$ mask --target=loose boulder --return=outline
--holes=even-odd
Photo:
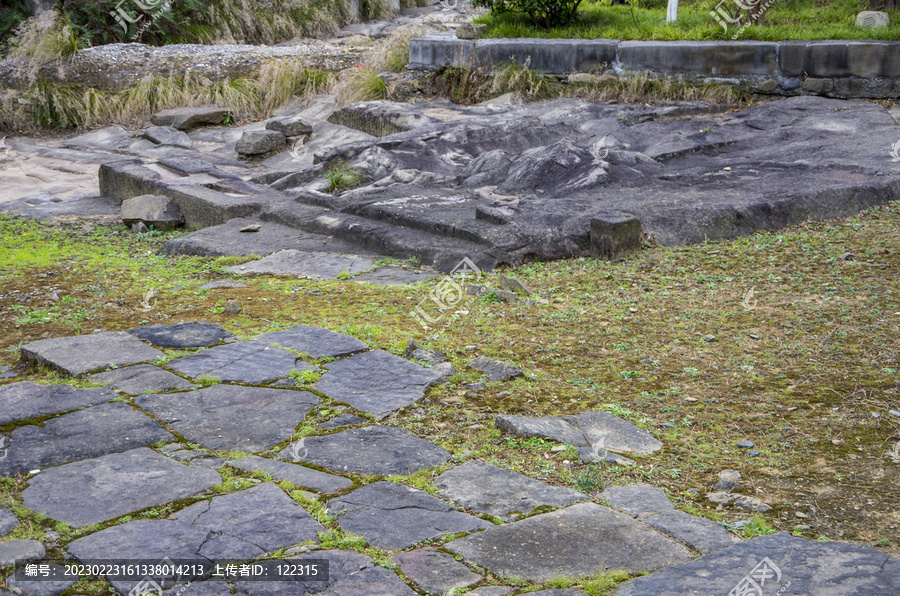
[[[120,215],[124,224],[130,226],[141,223],[159,230],[171,230],[181,226],[184,220],[178,205],[166,196],[143,195],[122,202]]]
[[[157,126],[169,126],[184,131],[203,126],[223,124],[231,112],[230,108],[206,107],[196,107],[194,108],[180,108],[164,110],[151,117],[151,123]]]
[[[274,130],[257,130],[244,132],[241,138],[237,143],[235,147],[236,152],[242,156],[253,156],[265,154],[285,148],[286,144],[286,139],[284,133]]]

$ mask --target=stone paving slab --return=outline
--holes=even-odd
[[[571,489],[551,486],[529,477],[504,470],[483,462],[472,460],[445,472],[435,480],[435,485],[443,496],[473,511],[511,520],[518,516],[530,514],[536,508],[546,506],[561,508],[567,507],[577,502],[590,499],[586,495]]]
[[[617,589],[616,596],[655,596],[659,594],[758,594],[757,590],[743,578],[749,576],[759,583],[760,587],[767,595],[780,593],[810,596],[826,596],[850,594],[857,596],[885,596],[889,594],[900,594],[900,558],[892,557],[869,546],[851,543],[823,542],[791,536],[784,531],[776,534],[754,538],[686,563],[667,568],[627,582]]]
[[[685,544],[691,548],[704,554],[715,552],[731,546],[738,540],[722,526],[708,519],[690,515],[681,511],[670,511],[659,513],[640,515],[639,519],[659,531]]]
[[[511,524],[491,527],[482,532],[449,542],[444,547],[462,556],[466,562],[481,566],[504,578],[520,578],[542,582],[558,577],[582,578],[594,575],[600,570],[623,570],[634,573],[650,571],[690,560],[690,552],[684,547],[670,540],[644,524],[625,515],[593,503],[580,503],[562,510],[539,515]]]
[[[41,559],[46,553],[44,546],[40,542],[33,540],[15,540],[11,541],[0,542],[0,567],[9,566],[13,565],[17,561],[29,561]]]
[[[316,389],[331,398],[348,404],[358,410],[369,413],[379,418],[383,418],[395,411],[412,405],[424,398],[426,389],[440,378],[440,373],[380,350],[374,350],[325,365],[328,370],[315,385]]]
[[[164,596],[216,596],[231,595],[232,591],[231,586],[223,580],[215,579],[198,582],[193,582],[189,585],[179,585],[163,592]],[[237,596],[247,596],[246,592],[240,591],[233,593]]]
[[[281,489],[273,483],[264,483],[255,487],[194,504],[172,515],[174,519],[184,521],[217,535],[227,535],[251,544],[260,550],[259,556],[309,540],[316,540],[317,533],[326,529]],[[211,560],[229,556],[226,552],[211,554],[206,545],[198,552]]]
[[[633,515],[674,511],[675,509],[663,490],[646,483],[639,483],[623,486],[610,486],[599,495],[599,499],[607,501],[611,507]]]
[[[465,593],[465,596],[504,596],[513,593],[513,588],[502,586],[484,586]]]
[[[318,471],[299,465],[260,457],[252,455],[241,459],[230,462],[229,466],[249,472],[263,471],[268,473],[278,481],[288,481],[299,487],[307,488],[322,493],[335,493],[353,485],[351,481],[343,477]]]
[[[66,590],[76,582],[75,578],[57,581],[17,581],[14,575],[11,574],[7,581],[7,586],[14,591],[9,594],[20,594],[24,596],[56,596]],[[61,566],[51,563],[48,566],[58,574],[63,574],[65,570]]]
[[[142,509],[175,501],[195,495],[220,483],[222,477],[214,471],[184,466],[145,447],[125,452],[68,464],[46,470],[31,479],[28,487],[22,494],[24,506],[75,527],[88,526]]]
[[[0,475],[5,476],[61,464],[144,447],[158,441],[175,439],[155,421],[125,403],[108,403],[63,415],[45,422],[43,426],[24,426],[13,430],[8,456],[0,462]]]
[[[340,427],[356,425],[368,422],[368,420],[366,419],[352,414],[344,413],[317,425],[320,428],[340,428]]]
[[[329,512],[335,515],[342,530],[365,537],[368,544],[385,550],[403,549],[422,541],[450,534],[473,531],[491,526],[488,522],[458,511],[443,501],[425,493],[396,483],[382,481],[367,485],[348,494],[328,501]]]
[[[413,551],[396,553],[391,559],[393,563],[399,565],[401,572],[421,589],[430,594],[443,594],[454,589],[458,590],[472,585],[482,580],[482,576],[475,574],[464,565],[455,560],[452,556],[430,548],[422,548]]]
[[[125,332],[102,332],[89,335],[62,337],[40,340],[21,346],[22,361],[41,366],[46,366],[57,369],[71,376],[79,376],[113,366],[118,367],[156,360],[166,356],[162,352],[151,347]]]
[[[145,364],[126,367],[87,376],[87,381],[102,383],[128,395],[139,395],[148,391],[157,392],[166,392],[174,390],[183,390],[190,389],[196,386],[182,378],[154,365]]]
[[[288,351],[278,349],[257,341],[244,341],[214,347],[168,362],[167,367],[196,380],[203,377],[216,377],[222,382],[237,382],[257,385],[267,383],[287,376],[293,370],[316,370],[314,366],[298,361],[298,356]]]
[[[293,443],[278,455],[283,458],[314,464],[339,472],[369,475],[406,475],[445,463],[452,458],[449,452],[427,441],[415,437],[404,430],[394,427],[377,425],[348,430],[330,435],[306,437]]]
[[[195,321],[165,325],[156,324],[143,326],[127,332],[156,346],[172,348],[195,348],[212,346],[233,335],[218,325],[212,323]]]
[[[0,424],[63,412],[87,406],[105,403],[117,398],[117,393],[104,388],[76,389],[67,385],[40,385],[26,380],[0,388]]]
[[[365,343],[353,337],[321,328],[306,326],[301,325],[287,330],[262,334],[255,339],[260,342],[271,345],[277,344],[283,348],[290,349],[305,354],[314,359],[326,357],[339,357],[351,355],[368,350],[369,346]]]
[[[207,449],[253,452],[263,451],[290,437],[312,408],[320,403],[320,399],[311,392],[294,390],[224,385],[216,385],[186,393],[138,396],[135,401],[138,406],[150,412],[188,440],[198,443]]]
[[[0,508],[0,538],[12,531],[19,523],[17,516],[10,510],[6,508]]]
[[[368,271],[376,267],[374,261],[366,258],[349,255],[343,255],[320,252],[309,252],[292,249],[285,249],[258,260],[226,268],[229,273],[245,275],[268,275],[294,277],[304,277],[318,279],[334,279],[343,273],[347,273],[351,275]]]
[[[374,285],[385,286],[406,286],[421,282],[438,276],[439,274],[429,271],[412,270],[391,266],[382,266],[370,272],[355,276],[352,281]]]

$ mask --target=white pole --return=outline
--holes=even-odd
[[[669,0],[668,3],[666,22],[674,22],[677,20],[677,16],[678,0]]]

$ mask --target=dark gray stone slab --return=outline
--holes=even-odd
[[[513,592],[513,588],[502,586],[484,586],[465,593],[465,596],[504,596]]]
[[[193,496],[220,483],[222,477],[214,471],[184,466],[149,449],[142,448],[126,452],[68,464],[44,471],[30,480],[29,487],[22,492],[24,506],[70,525],[80,527],[102,522],[131,512]]]
[[[91,405],[106,403],[119,396],[114,392],[104,388],[76,389],[67,385],[41,385],[26,381],[0,387],[0,425],[12,422],[66,411]]]
[[[383,418],[395,411],[413,404],[423,399],[427,388],[440,378],[440,373],[380,350],[376,350],[354,356],[325,365],[328,370],[316,384],[315,388],[335,400],[344,402],[357,409],[371,414],[379,418]]]
[[[221,496],[189,506],[173,515],[174,519],[185,521],[210,532],[234,537],[253,545],[266,554],[308,540],[315,540],[318,532],[326,529],[274,483],[264,483],[252,488]],[[209,558],[214,558],[201,547],[200,554]]]
[[[674,507],[662,490],[649,484],[642,483],[623,486],[612,486],[601,493],[599,498],[608,502],[610,506],[630,514],[641,514],[674,511]]]
[[[580,501],[590,499],[586,495],[570,489],[551,486],[534,479],[504,470],[483,462],[473,460],[449,470],[435,479],[435,485],[443,496],[471,510],[510,520],[518,516],[527,515],[537,508],[544,506],[563,508]]]
[[[182,131],[188,130],[201,126],[222,124],[231,110],[227,108],[209,107],[199,107],[195,108],[178,108],[163,110],[151,116],[151,121],[154,125],[172,127]]]
[[[449,452],[427,441],[415,437],[403,430],[395,427],[377,425],[348,430],[330,435],[307,437],[293,443],[278,455],[283,458],[315,464],[339,472],[369,475],[406,475],[445,463],[451,459]]]
[[[679,511],[668,511],[660,513],[641,515],[640,519],[655,529],[675,539],[704,554],[715,552],[734,545],[737,540],[722,526],[708,519],[698,517]]]
[[[341,357],[365,351],[369,349],[367,344],[355,338],[346,335],[321,328],[305,326],[298,326],[291,329],[263,334],[258,337],[257,341],[271,345],[277,344],[281,347],[297,351],[315,359],[326,357]]]
[[[480,575],[473,573],[464,565],[458,562],[451,556],[431,548],[423,548],[412,551],[396,553],[391,560],[399,566],[403,574],[420,588],[430,594],[444,594],[454,589],[458,590],[472,585],[483,579]]]
[[[10,594],[20,594],[28,596],[56,596],[63,592],[76,582],[75,578],[56,581],[17,581],[15,575],[11,575],[7,580],[7,586],[13,590]],[[57,574],[63,575],[65,571],[61,566],[51,563],[48,566]]]
[[[892,557],[869,546],[849,543],[814,541],[782,533],[754,538],[687,563],[667,568],[624,584],[615,592],[616,596],[654,596],[658,594],[735,594],[780,593],[815,596],[850,594],[857,596],[881,596],[900,593],[900,558]],[[745,579],[749,578],[759,585],[758,590]]]
[[[198,582],[194,582],[187,585],[180,585],[167,590],[163,594],[166,596],[220,596],[232,594],[232,589],[230,585],[223,580],[215,579]],[[243,591],[236,591],[234,596],[247,596],[247,593]]]
[[[583,448],[588,445],[584,435],[564,419],[556,417],[543,417],[535,418],[505,415],[501,415],[496,418],[495,423],[496,428],[508,433],[525,438],[536,437],[549,439]]]
[[[382,286],[405,286],[425,281],[439,275],[435,272],[405,269],[398,267],[390,266],[378,267],[373,271],[354,277],[352,281]]]
[[[542,582],[557,577],[579,578],[595,575],[598,571],[622,569],[634,573],[650,571],[690,560],[690,554],[687,549],[632,518],[593,503],[579,503],[566,509],[529,518],[519,522],[489,528],[485,531],[449,542],[445,547],[463,557],[467,562],[481,566],[502,577],[509,578],[515,577]]]
[[[43,426],[25,426],[13,430],[8,456],[0,462],[0,475],[10,475],[65,463],[143,447],[164,440],[171,440],[175,438],[151,418],[124,403],[109,403],[74,412],[46,421]]]
[[[256,130],[252,131],[245,131],[242,136],[235,145],[235,149],[237,153],[243,156],[252,156],[264,154],[283,149],[286,144],[285,135],[279,131],[273,130]]]
[[[152,413],[160,420],[170,424],[172,430],[208,449],[252,452],[263,451],[292,435],[296,426],[302,422],[308,412],[320,402],[319,398],[310,392],[304,391],[222,385],[217,385],[186,393],[140,396],[136,400],[137,405]]]
[[[423,492],[395,483],[383,481],[367,485],[348,494],[328,501],[328,509],[335,515],[342,530],[366,537],[367,544],[387,550],[403,549],[422,541],[454,533],[475,531],[492,525],[487,522],[460,512],[444,502]]]
[[[87,335],[44,339],[24,345],[21,349],[22,360],[37,365],[42,365],[57,369],[71,376],[79,376],[112,366],[125,366],[154,360],[166,356],[161,352],[151,347],[125,332],[104,332]]]
[[[612,212],[612,213],[597,214],[592,218],[590,231],[591,245],[591,256],[601,260],[613,261],[627,256],[640,250],[642,237],[640,220],[628,214]]]
[[[158,145],[168,145],[191,150],[195,148],[193,143],[187,134],[172,127],[166,126],[155,126],[147,129],[142,133],[145,138]]]
[[[692,41],[623,41],[618,44],[618,57],[624,69],[640,71],[647,70],[663,72],[689,73],[722,76],[733,75],[772,75],[775,71],[778,44],[771,42],[749,41]]]
[[[30,561],[40,559],[44,556],[46,552],[44,547],[40,542],[32,540],[15,540],[13,541],[0,542],[0,567],[9,566],[13,565],[17,561]]]
[[[520,369],[508,363],[503,362],[480,356],[467,363],[466,366],[482,372],[491,382],[502,382],[514,378],[523,376],[524,372]]]
[[[182,225],[183,217],[176,203],[165,196],[151,195],[143,195],[123,201],[120,211],[120,217],[124,225],[134,228],[135,224],[144,224],[144,228],[151,226],[158,230],[172,230]]]
[[[216,377],[222,382],[240,382],[250,384],[261,384],[285,377],[293,370],[316,370],[312,365],[297,361],[297,356],[285,350],[281,350],[256,341],[244,341],[210,348],[197,353],[167,362],[166,367],[195,379],[203,377]]]
[[[351,414],[345,413],[337,416],[329,420],[319,424],[317,426],[321,428],[337,428],[347,426],[356,425],[368,422],[367,419]]]
[[[195,321],[165,325],[146,325],[127,332],[156,346],[174,348],[191,348],[206,347],[217,343],[234,335],[217,325],[211,323]]]
[[[10,510],[5,508],[0,508],[0,538],[12,531],[19,523],[18,519],[14,513]]]
[[[88,376],[89,381],[105,384],[128,395],[138,395],[149,391],[156,392],[166,392],[174,390],[185,390],[194,387],[191,383],[165,370],[150,364],[130,366]]]
[[[363,273],[374,268],[376,263],[366,258],[348,255],[339,255],[322,252],[309,252],[292,249],[286,249],[252,262],[225,268],[229,273],[247,275],[269,275],[295,277],[299,276],[317,279],[334,279],[343,273],[352,274]]]
[[[200,467],[212,470],[218,470],[228,462],[227,458],[215,457],[209,457],[207,458],[200,458],[191,460],[188,465],[193,466]]]
[[[345,478],[311,469],[300,465],[273,460],[255,456],[250,456],[230,462],[229,466],[249,472],[263,471],[268,473],[277,480],[289,481],[297,486],[323,493],[334,493],[351,486],[352,482]]]

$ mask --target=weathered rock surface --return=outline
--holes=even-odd
[[[640,483],[622,486],[613,486],[600,493],[599,498],[608,502],[610,506],[629,514],[638,515],[674,511],[675,508],[661,489],[645,483]]]
[[[269,153],[283,149],[286,144],[285,135],[276,130],[256,130],[244,132],[241,138],[236,144],[235,149],[238,154],[244,156],[255,156]]]
[[[355,338],[321,328],[305,326],[298,326],[291,329],[263,334],[256,338],[259,341],[271,345],[277,345],[283,348],[294,350],[315,359],[326,357],[338,357],[345,356],[368,350],[368,345]]]
[[[151,195],[143,195],[122,202],[120,214],[123,223],[128,226],[140,223],[156,229],[165,231],[174,229],[183,224],[183,217],[176,203],[167,197]]]
[[[288,438],[293,434],[294,427],[301,423],[309,411],[319,403],[320,399],[311,392],[268,388],[217,385],[186,393],[141,396],[136,399],[136,404],[169,425],[172,430],[208,449],[254,452],[263,451]]]
[[[292,463],[288,463],[255,456],[249,456],[229,463],[231,467],[250,472],[262,471],[267,473],[277,480],[289,481],[297,486],[323,493],[334,493],[349,487],[354,483],[343,477],[325,473]]]
[[[167,126],[155,126],[144,130],[143,137],[158,145],[169,145],[190,150],[194,150],[195,146],[187,134],[173,127]]]
[[[484,373],[488,380],[494,382],[502,382],[514,378],[523,376],[524,372],[519,368],[507,363],[480,356],[468,362],[466,366]]]
[[[182,131],[206,125],[218,125],[224,122],[230,110],[226,108],[209,107],[205,108],[179,108],[164,110],[152,116],[151,121],[154,125],[171,127]]]
[[[267,130],[280,132],[285,137],[307,137],[313,134],[313,128],[311,124],[301,117],[296,117],[292,118],[277,118],[267,121],[266,126]]]
[[[89,335],[62,337],[39,340],[22,346],[21,354],[24,361],[57,369],[71,376],[79,376],[111,366],[118,367],[154,360],[165,356],[162,352],[148,346],[136,338],[124,332],[103,332]]]
[[[233,336],[221,327],[210,322],[188,322],[164,325],[159,324],[146,325],[127,332],[156,346],[172,348],[193,348],[206,347],[218,343],[223,340]]]
[[[655,529],[687,545],[691,548],[705,554],[718,551],[731,546],[738,540],[723,527],[710,520],[690,515],[680,511],[668,511],[664,512],[640,515],[640,519]]]
[[[348,494],[328,501],[328,508],[336,517],[342,530],[366,537],[367,544],[388,550],[404,549],[416,543],[448,534],[478,530],[492,525],[482,520],[457,511],[442,501],[423,492],[395,483],[382,481],[367,485]]]
[[[443,496],[461,505],[470,510],[510,520],[530,513],[536,508],[546,506],[562,508],[587,499],[586,495],[570,489],[550,486],[534,479],[507,471],[483,462],[473,460],[445,472],[435,480],[435,485]]]
[[[472,572],[464,565],[458,562],[451,556],[431,548],[422,548],[412,551],[398,553],[392,557],[392,562],[398,565],[403,574],[426,592],[430,594],[444,594],[454,589],[458,590],[469,586],[480,581],[482,577]]]
[[[56,596],[62,593],[75,583],[75,578],[70,575],[68,579],[64,579],[56,581],[17,581],[15,575],[11,574],[7,579],[7,586],[12,590],[11,594],[24,594],[28,596]],[[49,563],[49,569],[59,576],[64,576],[66,570],[57,564]]]
[[[41,385],[27,381],[20,382],[0,387],[0,424],[67,411],[91,405],[96,405],[108,402],[118,397],[115,392],[104,388],[78,389],[67,385]]]
[[[5,508],[0,508],[0,538],[14,529],[19,523],[19,521],[15,514],[10,510]]]
[[[347,255],[338,255],[321,252],[306,252],[294,249],[286,249],[265,257],[259,260],[226,268],[229,273],[247,275],[269,275],[295,277],[299,276],[317,279],[334,279],[343,273],[350,274],[361,273],[371,270],[375,265],[373,261],[365,258]]]
[[[406,475],[445,463],[451,459],[449,452],[429,442],[415,437],[400,428],[379,425],[348,430],[330,435],[307,437],[293,443],[286,449],[279,453],[280,457],[319,465],[334,471],[370,475]]]
[[[31,479],[28,487],[22,494],[24,506],[78,528],[121,516],[134,511],[178,500],[197,494],[220,483],[222,478],[214,471],[184,466],[149,449],[142,448],[126,452],[68,464],[44,471]]]
[[[536,581],[547,581],[555,577],[579,578],[595,575],[598,571],[620,569],[635,573],[645,572],[688,561],[691,556],[686,548],[664,537],[644,524],[627,516],[592,503],[580,503],[559,511],[535,516],[515,523],[491,527],[482,532],[449,542],[444,547],[462,556],[465,561],[485,568],[503,577],[516,577]]]
[[[690,562],[667,568],[624,584],[615,592],[616,596],[653,596],[664,593],[678,594],[699,593],[728,594],[742,584],[756,590],[744,578],[751,577],[767,595],[785,588],[787,594],[807,594],[811,596],[824,596],[830,594],[853,594],[863,596],[877,596],[896,593],[900,590],[900,560],[868,546],[858,544],[814,541],[781,533],[748,540]]]
[[[439,373],[380,350],[360,354],[325,365],[328,371],[315,385],[315,388],[334,400],[344,402],[357,409],[382,418],[399,409],[410,406],[424,398],[426,389],[441,377]]]
[[[277,379],[286,377],[292,370],[315,370],[314,366],[299,361],[296,355],[285,350],[278,349],[257,341],[244,341],[210,348],[197,353],[167,362],[166,367],[195,379],[216,377],[222,382],[237,382],[257,385],[267,383]]]
[[[0,461],[0,475],[11,475],[65,463],[143,447],[162,440],[170,440],[175,438],[155,421],[125,403],[108,403],[73,412],[48,420],[41,426],[25,426],[17,428],[13,431],[7,456]]]
[[[0,542],[0,567],[11,566],[16,562],[29,561],[40,559],[46,554],[45,548],[40,542],[32,540],[14,540],[12,541]]]
[[[148,391],[157,392],[167,392],[173,390],[183,390],[195,387],[191,383],[159,367],[147,364],[125,367],[91,375],[87,379],[92,382],[102,383],[129,395],[138,395]]]

